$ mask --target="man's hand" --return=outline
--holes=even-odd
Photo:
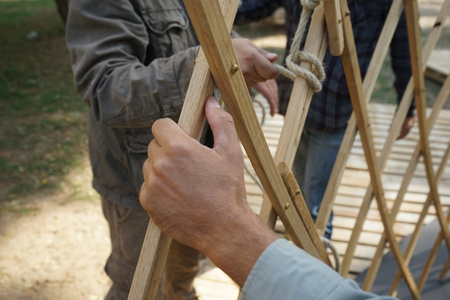
[[[248,87],[253,87],[258,83],[263,82],[269,79],[274,79],[278,74],[278,72],[272,63],[276,61],[278,57],[277,54],[268,52],[258,47],[249,40],[242,38],[232,39],[233,46],[237,55],[241,69],[245,78],[246,83]]]
[[[414,124],[415,119],[414,116],[412,117],[406,117],[401,129],[400,133],[397,139],[397,140],[405,138],[410,131]]]
[[[169,119],[162,119],[155,122],[152,129],[155,138],[148,147],[148,158],[143,167],[144,179],[139,198],[142,205],[159,228],[168,235],[180,242],[203,252],[220,268],[242,287],[251,269],[259,256],[269,244],[276,240],[277,236],[260,221],[247,204],[243,168],[243,156],[232,118],[229,114],[222,110],[215,99],[210,97],[205,104],[205,112],[214,136],[214,147],[210,149],[185,134],[176,123]]]
[[[196,140],[185,134],[176,123],[169,119],[162,119],[155,122],[152,129],[155,138],[148,147],[148,159],[145,163],[143,169],[145,181],[141,189],[140,200],[142,205],[147,211],[156,224],[167,234],[182,243],[205,252],[205,236],[209,239],[216,237],[215,231],[228,227],[226,216],[247,205],[243,169],[243,156],[237,136],[232,117],[218,106],[217,100],[210,98],[207,102],[205,109],[214,137],[215,145],[212,149],[202,145]],[[207,240],[208,244],[213,241]]]
[[[255,90],[262,94],[268,102],[270,107],[270,112],[271,116],[274,116],[274,114],[278,113],[278,106],[279,102],[278,93],[278,86],[275,80],[271,79],[264,82],[259,83],[254,86]]]

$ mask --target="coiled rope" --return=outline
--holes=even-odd
[[[325,73],[322,64],[317,57],[309,53],[300,50],[300,46],[303,39],[308,22],[313,10],[318,6],[320,2],[316,0],[300,0],[300,2],[303,7],[299,23],[290,48],[290,53],[286,58],[286,68],[280,65],[275,64],[276,69],[284,76],[294,81],[297,76],[304,78],[310,87],[315,92],[322,90],[322,82],[325,78]],[[301,62],[309,62],[312,66],[312,72],[299,66]]]

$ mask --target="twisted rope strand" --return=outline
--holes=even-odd
[[[300,50],[300,46],[310,17],[313,10],[319,5],[319,1],[315,0],[300,0],[301,4],[303,7],[298,26],[290,49],[290,53],[286,59],[286,64],[287,68],[277,65],[276,66],[277,69],[281,74],[294,81],[297,76],[304,78],[310,87],[312,89],[316,92],[320,91],[322,87],[322,82],[325,78],[325,74],[323,66],[316,56],[313,55]],[[310,71],[300,67],[302,61],[310,63],[312,66],[312,71]]]

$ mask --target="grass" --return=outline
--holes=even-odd
[[[0,149],[0,205],[3,209],[16,199],[43,189],[51,191],[57,189],[70,169],[77,165],[80,158],[86,156],[87,106],[77,95],[74,86],[69,57],[64,40],[64,27],[52,0],[36,0],[34,1],[0,1],[0,66]]]

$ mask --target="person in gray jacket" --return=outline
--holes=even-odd
[[[113,282],[106,299],[126,299],[129,291],[149,219],[148,215],[140,205],[138,198],[140,188],[143,182],[142,167],[147,157],[147,146],[153,138],[150,128],[155,121],[161,118],[168,118],[177,121],[181,110],[199,48],[197,39],[182,0],[107,0],[103,1],[71,0],[67,22],[66,41],[70,54],[76,87],[80,96],[90,106],[89,123],[89,152],[93,175],[93,187],[101,196],[103,213],[109,224],[112,250],[105,267],[106,272]],[[200,252],[177,242],[173,241],[167,262],[162,289],[158,295],[159,299],[196,299],[192,282],[199,268]],[[260,50],[247,39],[232,39],[248,86],[273,78],[278,74],[271,62],[276,61],[277,55]],[[265,89],[273,107],[277,107],[276,89],[274,95],[269,95],[271,89]]]

